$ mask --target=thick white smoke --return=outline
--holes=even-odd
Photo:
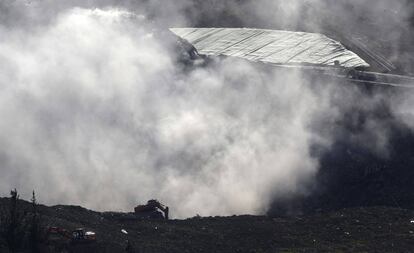
[[[145,16],[117,8],[95,9],[64,7],[47,13],[51,17],[29,29],[25,20],[22,25],[13,25],[10,16],[0,27],[0,192],[5,193],[16,186],[26,197],[34,188],[41,202],[48,204],[77,204],[100,210],[132,210],[133,206],[152,198],[157,198],[171,207],[173,217],[186,217],[194,215],[221,215],[265,212],[274,197],[308,194],[306,186],[318,170],[318,158],[311,155],[311,147],[316,144],[328,147],[335,130],[329,125],[358,102],[358,107],[374,107],[379,98],[365,98],[357,91],[325,84],[317,85],[318,80],[306,77],[298,71],[265,70],[245,62],[232,59],[219,60],[204,68],[184,70],[176,63],[173,48],[174,41],[160,39]],[[386,153],[387,134],[386,128],[374,121],[366,125],[366,134],[354,137],[362,143],[370,143],[380,153]],[[296,1],[284,7],[283,12],[287,15],[303,5]],[[41,9],[35,9],[22,15],[38,17]],[[181,1],[174,13],[189,5],[189,1]],[[403,103],[394,106],[398,109],[410,107]],[[175,22],[184,23],[185,18],[178,16]]]
[[[138,201],[142,202],[150,198],[158,198],[172,207],[174,215],[179,216],[263,212],[274,195],[301,192],[301,184],[315,173],[318,163],[308,152],[314,137],[308,128],[313,117],[325,109],[320,97],[311,90],[297,72],[280,73],[264,72],[246,63],[228,59],[190,72],[181,72],[176,66],[168,45],[158,40],[147,27],[145,18],[120,10],[91,10],[75,8],[60,14],[52,24],[29,33],[23,30],[2,28],[0,49],[1,77],[0,135],[1,149],[1,193],[15,187],[26,193],[35,188],[41,200],[47,203],[75,203],[98,209],[131,209]]]

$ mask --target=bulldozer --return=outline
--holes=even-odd
[[[148,203],[144,205],[139,205],[134,208],[134,212],[136,216],[140,218],[159,219],[163,219],[168,220],[169,218],[169,207],[162,204],[157,200],[153,199],[146,202]]]

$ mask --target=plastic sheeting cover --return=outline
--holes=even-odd
[[[194,46],[200,54],[217,56],[220,55],[238,57],[257,62],[261,62],[280,65],[306,65],[333,66],[337,60],[340,66],[347,68],[351,68],[362,67],[366,68],[370,66],[355,53],[347,49],[340,43],[331,39],[324,35],[315,33],[295,32],[288,31],[242,28],[171,28],[170,30],[178,36],[186,40]]]

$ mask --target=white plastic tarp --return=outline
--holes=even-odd
[[[369,65],[355,53],[347,49],[340,43],[321,34],[315,33],[296,32],[288,31],[259,29],[243,28],[171,28],[170,30],[178,36],[186,40],[196,48],[199,54],[218,56],[219,55],[238,57],[257,62],[261,62],[279,65],[306,65],[333,66],[337,60],[339,65],[346,68],[369,67]]]

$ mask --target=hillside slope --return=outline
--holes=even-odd
[[[236,216],[228,217],[196,217],[184,220],[140,220],[132,219],[133,215],[124,213],[103,213],[91,211],[78,206],[39,206],[43,226],[59,226],[69,230],[82,227],[96,231],[98,240],[96,244],[74,245],[67,247],[73,252],[126,252],[127,239],[134,249],[129,252],[304,252],[412,252],[414,248],[414,223],[410,222],[414,219],[414,212],[409,210],[381,207],[342,209],[344,210],[297,217]],[[29,210],[30,204],[23,201],[19,201],[20,210]],[[2,209],[7,208],[10,199],[2,198],[0,204]],[[43,246],[44,252],[60,252],[58,251],[49,251]],[[121,233],[122,228],[127,231],[128,235]],[[7,252],[4,247],[1,252]]]

